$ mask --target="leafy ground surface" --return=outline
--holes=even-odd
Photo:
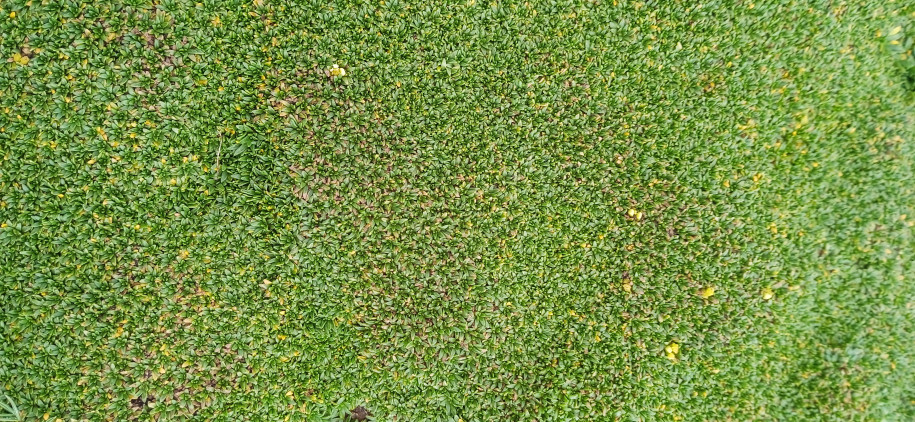
[[[913,257],[915,107],[890,42],[915,19],[911,1],[725,1],[457,2],[436,6],[392,0],[345,3],[326,1],[89,2],[3,1],[0,22],[0,295],[0,392],[10,396],[30,418],[56,420],[325,420],[361,405],[379,420],[823,420],[913,420],[915,416],[915,294]]]

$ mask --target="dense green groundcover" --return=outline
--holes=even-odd
[[[0,392],[10,397],[31,420],[333,420],[362,405],[378,420],[419,421],[531,420],[710,421],[733,420],[915,420],[915,241],[915,104],[902,63],[915,35],[915,5],[910,1],[514,1],[406,2],[398,0],[332,1],[144,1],[11,0],[0,3]]]

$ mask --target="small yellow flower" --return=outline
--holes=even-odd
[[[666,346],[664,350],[665,351],[665,355],[669,360],[674,361],[676,360],[678,356],[680,351],[679,344],[675,342],[672,342]]]
[[[714,287],[709,286],[704,289],[700,292],[701,297],[705,299],[707,299],[714,295],[715,291]]]
[[[17,64],[22,66],[27,65],[29,61],[29,57],[21,55],[20,53],[14,53],[11,59],[11,61]]]
[[[340,67],[336,64],[334,64],[330,70],[330,71],[331,76],[340,77],[347,75],[345,69]]]
[[[774,296],[774,291],[770,288],[766,288],[762,290],[762,298],[765,300],[771,300]]]
[[[10,12],[9,16],[11,19],[16,17],[16,13],[17,12],[13,11],[11,12]]]
[[[601,340],[600,336],[597,334],[595,334],[595,342],[600,342]]]
[[[631,208],[627,211],[627,215],[631,218],[635,219],[635,220],[639,221],[643,218],[643,213],[640,211]]]

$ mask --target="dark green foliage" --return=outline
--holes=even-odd
[[[915,324],[913,168],[915,111],[887,45],[892,29],[915,16],[909,2],[802,2],[463,1],[440,4],[406,1],[147,1],[97,2],[16,0],[0,8],[0,156],[0,387],[31,420],[345,420],[361,405],[376,420],[422,421],[555,420],[685,421],[754,420],[915,420]]]

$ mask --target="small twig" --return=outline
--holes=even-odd
[[[221,153],[221,149],[223,141],[221,134],[220,136],[220,142],[217,151],[217,156],[216,160],[215,171],[219,171],[219,165]]]

